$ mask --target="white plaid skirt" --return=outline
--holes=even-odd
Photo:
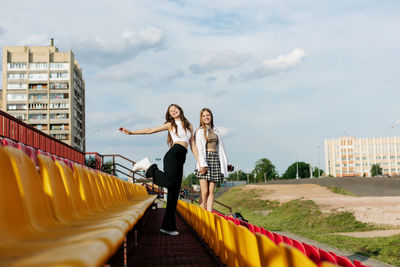
[[[204,174],[200,174],[197,170],[196,174],[199,180],[200,179],[205,179],[212,182],[220,182],[222,181],[224,176],[221,172],[220,162],[219,157],[217,152],[213,151],[207,151],[206,154],[206,160],[208,167],[207,172]]]

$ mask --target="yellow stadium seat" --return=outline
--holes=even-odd
[[[1,191],[0,198],[0,262],[11,260],[16,257],[24,257],[36,252],[43,248],[49,248],[55,246],[68,246],[72,244],[77,244],[86,240],[101,241],[108,247],[108,256],[116,249],[123,239],[123,234],[120,230],[113,228],[107,228],[99,230],[83,230],[65,225],[58,221],[53,215],[42,185],[41,180],[34,164],[23,152],[13,148],[7,147],[0,149],[0,166],[2,174],[0,178],[0,185]]]
[[[286,261],[287,262],[284,255],[279,247],[265,235],[264,235],[260,233],[255,233],[255,236],[257,240],[260,259],[261,265],[265,267],[271,267],[280,266],[285,267],[289,265],[286,265]]]
[[[236,226],[234,227],[237,240],[237,246],[238,252],[237,250],[239,265],[240,266],[258,267],[262,266],[261,263],[256,236],[247,228],[241,225]]]
[[[297,267],[316,267],[317,265],[303,254],[303,253],[293,247],[288,245],[284,243],[280,243],[279,245],[279,249],[281,250],[284,255],[285,261],[286,261],[286,265],[284,266]]]

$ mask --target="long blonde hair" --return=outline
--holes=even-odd
[[[165,124],[166,123],[170,122],[173,130],[175,130],[176,133],[179,137],[179,134],[177,130],[177,125],[174,118],[169,114],[169,108],[172,106],[176,107],[180,112],[180,116],[179,117],[182,122],[183,127],[185,131],[190,130],[188,131],[192,132],[190,125],[190,123],[186,118],[184,115],[183,109],[179,106],[176,104],[172,104],[170,105],[169,105],[165,116],[166,120]],[[173,144],[173,141],[171,136],[169,132],[168,131],[167,143],[171,148]]]
[[[213,115],[210,109],[208,108],[203,108],[200,112],[200,127],[204,128],[203,129],[204,136],[206,141],[208,142],[207,133],[206,135],[207,128],[206,124],[202,121],[202,117],[203,113],[207,111],[208,112],[209,112],[211,116],[211,120],[210,123],[211,129],[214,129]]]

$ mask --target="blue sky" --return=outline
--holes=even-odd
[[[62,51],[71,49],[82,67],[86,84],[87,150],[105,153],[118,153],[136,160],[148,155],[153,160],[164,155],[167,149],[165,132],[149,136],[124,136],[115,130],[121,126],[134,129],[156,126],[163,122],[166,110],[170,103],[177,103],[184,109],[185,114],[196,128],[199,123],[199,110],[208,106],[213,111],[216,125],[222,129],[229,161],[241,169],[249,172],[259,158],[268,157],[281,175],[296,159],[317,164],[317,145],[320,144],[320,164],[323,169],[323,139],[336,138],[345,134],[358,137],[399,136],[400,127],[400,78],[398,65],[400,61],[400,1],[317,1],[313,0],[291,1],[261,1],[257,0],[235,1],[134,1],[122,0],[108,1],[100,0],[57,2],[47,0],[27,1],[14,0],[2,3],[0,13],[0,46],[25,45],[48,45],[51,37],[55,39],[55,45]],[[185,174],[190,173],[195,167],[193,155],[188,154]]]

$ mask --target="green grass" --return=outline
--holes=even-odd
[[[343,212],[323,213],[313,201],[307,200],[292,200],[281,205],[275,201],[261,200],[257,189],[243,191],[243,186],[238,186],[231,189],[222,195],[218,200],[232,207],[233,213],[238,211],[251,223],[265,228],[272,231],[286,231],[301,235],[317,241],[325,243],[335,247],[361,254],[393,265],[400,266],[400,236],[373,238],[357,238],[335,235],[331,233],[345,232],[366,231],[382,229],[382,227],[357,221],[352,213],[348,212]],[[223,212],[228,213],[225,209],[217,205],[214,207]],[[270,211],[267,215],[263,215],[260,211]]]
[[[334,193],[339,194],[352,196],[356,196],[357,195],[345,189],[339,187],[333,186],[327,186],[327,188],[331,190]]]

